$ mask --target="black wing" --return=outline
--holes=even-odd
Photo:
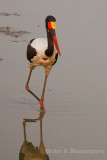
[[[55,57],[55,63],[53,65],[57,62],[58,56],[58,52]]]
[[[33,59],[34,55],[35,57],[37,53],[35,48],[32,47],[31,44],[32,43],[34,39],[32,39],[29,43],[27,47],[27,59],[31,62],[32,62],[31,59]]]

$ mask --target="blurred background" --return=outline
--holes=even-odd
[[[52,15],[56,17],[56,32],[59,45],[62,56],[58,58],[56,65],[52,69],[47,82],[44,105],[46,109],[46,113],[43,120],[43,132],[45,147],[51,150],[56,149],[57,151],[61,149],[61,153],[48,153],[50,159],[54,159],[91,160],[99,160],[103,159],[106,160],[107,155],[107,145],[106,140],[107,130],[106,126],[107,120],[107,56],[107,23],[106,19],[107,11],[107,0],[98,0],[71,0],[65,1],[61,0],[57,1],[41,0],[37,1],[31,0],[16,1],[18,0],[0,0],[0,81],[0,137],[1,141],[0,150],[0,159],[19,159],[19,154],[23,139],[23,130],[22,123],[24,118],[34,118],[38,117],[40,109],[38,103],[29,93],[25,91],[25,86],[29,72],[28,63],[26,56],[26,51],[27,45],[31,39],[38,37],[46,37],[45,21],[46,15]],[[30,83],[30,87],[40,98],[42,91],[44,76],[44,68],[38,66],[33,72]],[[28,131],[28,138],[35,146],[39,144],[39,123],[27,125]],[[82,150],[89,150],[87,149],[105,151],[98,154],[94,153],[81,154],[79,153],[71,153],[71,149]],[[64,154],[64,148],[68,152]]]

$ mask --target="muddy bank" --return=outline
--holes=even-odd
[[[30,32],[21,30],[18,31],[13,29],[12,28],[7,26],[8,27],[0,27],[0,33],[4,33],[2,34],[6,35],[17,38],[22,36],[26,34],[30,34]]]
[[[8,26],[4,27],[6,26],[0,26],[0,33],[2,34],[16,38],[20,37],[26,34],[29,34],[30,32],[22,30],[16,30]],[[20,16],[20,14],[16,13],[17,12],[13,13],[2,12],[1,14],[0,12],[0,16]]]
[[[0,16],[20,16],[20,14],[16,13],[11,13],[13,14],[2,12],[4,13],[0,13]]]

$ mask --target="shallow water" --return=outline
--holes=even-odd
[[[50,1],[46,0],[45,2],[41,0],[37,1],[30,1],[26,0],[20,1],[12,0],[8,1],[0,0],[0,12],[5,14],[0,14],[0,27],[9,27],[16,31],[22,31],[31,32],[28,34],[24,34],[16,38],[11,35],[7,35],[3,33],[0,33],[0,108],[0,159],[4,160],[19,159],[19,154],[24,141],[23,123],[23,119],[38,119],[40,110],[38,102],[28,93],[24,89],[27,78],[29,72],[28,63],[26,59],[26,46],[31,39],[35,37],[46,37],[46,34],[44,20],[47,15],[51,14],[55,16],[57,20],[56,25],[56,31],[60,49],[62,54],[62,56],[58,58],[58,62],[53,68],[49,76],[46,88],[45,99],[44,103],[46,110],[43,120],[43,140],[46,152],[51,160],[57,159],[66,160],[64,159],[80,160],[106,160],[107,154],[107,144],[106,140],[107,130],[106,124],[107,124],[107,56],[107,23],[106,19],[107,11],[107,3],[105,0],[99,1],[100,0],[62,1]],[[31,143],[35,147],[40,145],[40,123],[38,121],[33,123],[26,123],[26,133],[27,141]],[[44,69],[38,67],[33,71],[30,83],[30,87],[40,98],[44,79]]]

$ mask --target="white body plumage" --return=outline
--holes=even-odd
[[[45,54],[45,50],[46,51],[48,47],[48,43],[47,38],[36,38],[36,40],[35,38],[31,44],[32,47],[36,49],[37,55],[38,56],[42,57],[40,58],[45,58],[49,59],[51,57],[47,57]],[[54,47],[54,51],[53,55],[56,55],[57,53],[56,49]]]
[[[34,39],[30,45],[35,49],[37,53],[36,56],[34,56],[32,60],[30,61],[32,61],[29,65],[29,67],[33,69],[34,68],[37,66],[43,66],[43,67],[48,69],[46,70],[50,70],[51,69],[53,64],[54,64],[56,60],[55,57],[57,53],[56,49],[54,47],[54,51],[52,56],[50,57],[49,57],[45,55],[45,51],[46,51],[48,47],[48,43],[47,38],[38,38]]]

